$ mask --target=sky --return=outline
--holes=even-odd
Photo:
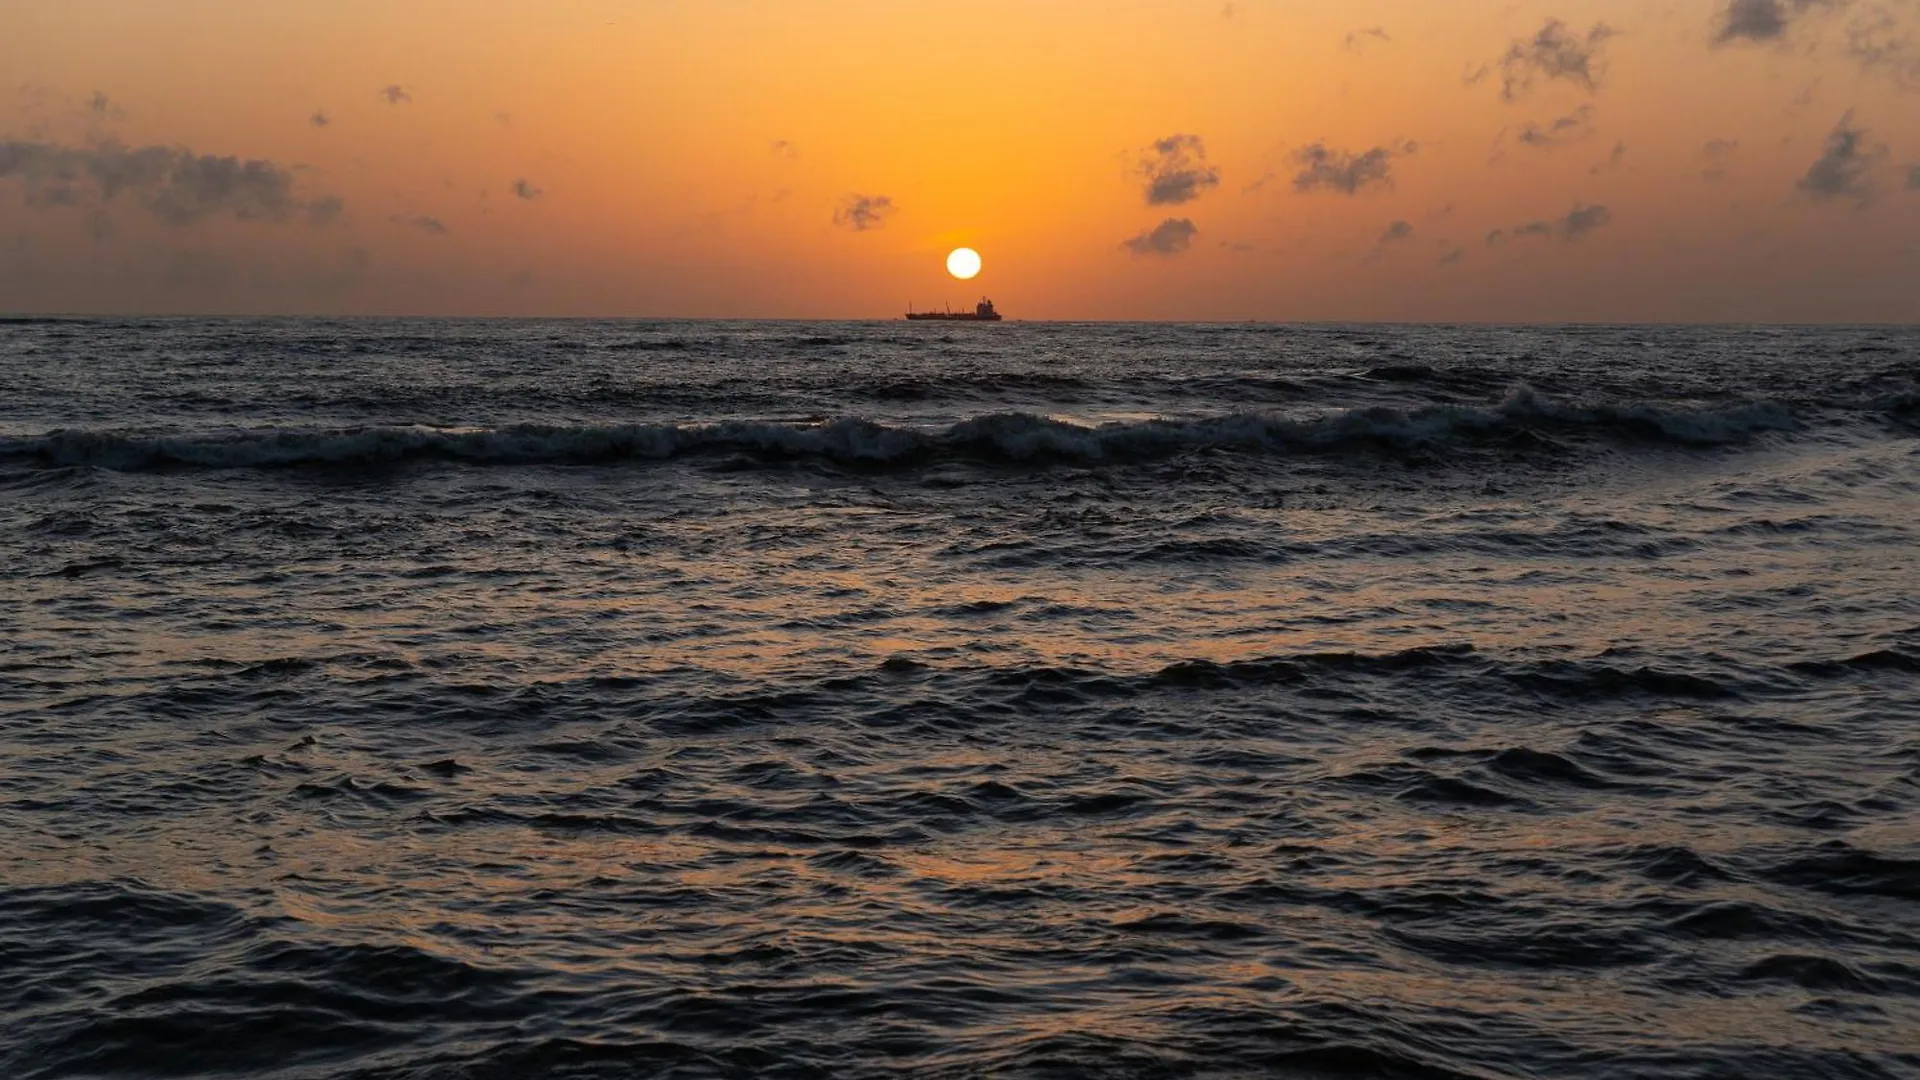
[[[991,295],[1008,318],[1046,319],[1766,322],[1920,322],[1920,0],[788,0],[0,0],[0,312],[874,318]],[[986,271],[969,283],[945,274],[946,252],[964,244],[982,253]]]

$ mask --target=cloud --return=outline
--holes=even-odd
[[[1849,199],[1862,206],[1871,199],[1870,172],[1886,151],[1868,142],[1866,130],[1853,126],[1853,112],[1848,110],[1827,137],[1823,151],[1795,186],[1814,200]]]
[[[103,92],[95,90],[86,102],[86,110],[96,116],[116,118],[124,117],[124,111],[118,108]]]
[[[310,125],[316,128],[323,128],[331,124],[332,120],[327,114],[322,111],[316,111],[309,118]]]
[[[433,235],[442,236],[449,234],[451,230],[436,217],[421,215],[407,217],[395,217],[395,221],[408,225]]]
[[[1512,101],[1525,94],[1540,80],[1562,80],[1577,83],[1591,93],[1597,91],[1605,70],[1603,53],[1605,42],[1618,33],[1605,23],[1598,23],[1583,36],[1571,30],[1558,18],[1549,18],[1531,38],[1515,40],[1498,62],[1502,78],[1501,98]]]
[[[1198,135],[1176,134],[1155,141],[1140,160],[1138,171],[1145,180],[1145,200],[1149,206],[1178,205],[1192,201],[1220,183],[1219,171],[1207,165],[1203,141]]]
[[[1907,190],[1920,190],[1920,164],[1910,165],[1906,184]]]
[[[1590,175],[1599,175],[1611,171],[1620,165],[1627,151],[1627,144],[1623,141],[1617,141],[1607,159],[1592,166],[1589,170]]]
[[[88,147],[70,147],[40,142],[0,141],[0,180],[17,177],[25,183],[27,205],[70,206],[113,203],[123,198],[136,203],[169,225],[184,226],[209,218],[227,216],[246,221],[280,221],[322,207],[321,217],[327,221],[338,216],[339,200],[326,196],[310,202],[297,197],[293,172],[266,160],[244,160],[230,156],[198,155],[187,149],[154,145],[132,149],[111,140]]]
[[[1909,39],[1900,35],[1894,17],[1884,8],[1877,8],[1857,18],[1847,29],[1847,53],[1866,73],[1890,76],[1902,89],[1920,88],[1920,53]]]
[[[1292,158],[1301,168],[1292,181],[1295,190],[1302,193],[1325,190],[1354,195],[1371,187],[1392,187],[1391,164],[1393,157],[1415,153],[1418,144],[1407,142],[1398,147],[1379,146],[1357,153],[1329,148],[1320,141],[1296,151]]]
[[[1436,265],[1445,266],[1456,264],[1463,260],[1467,254],[1466,249],[1457,245],[1450,245],[1437,261]]]
[[[395,106],[410,103],[414,100],[409,91],[397,84],[391,84],[378,91],[377,96],[388,105]]]
[[[1718,15],[1718,25],[1713,39],[1716,46],[1737,42],[1758,42],[1775,41],[1785,36],[1794,20],[1814,7],[1828,5],[1833,0],[1730,0]]]
[[[1581,105],[1570,114],[1557,118],[1545,125],[1530,121],[1523,125],[1516,139],[1522,145],[1538,148],[1551,148],[1585,140],[1596,133],[1595,110],[1591,105]]]
[[[1562,218],[1550,221],[1542,220],[1525,223],[1514,227],[1509,234],[1515,238],[1542,238],[1557,237],[1566,242],[1573,242],[1611,223],[1613,216],[1610,210],[1603,205],[1577,206]],[[1509,233],[1496,229],[1486,237],[1488,246],[1494,246],[1502,242]]]
[[[331,224],[341,216],[344,211],[344,202],[337,197],[325,196],[310,201],[306,207],[306,216],[309,223],[316,226],[323,226]]]
[[[1723,178],[1726,173],[1727,166],[1740,144],[1735,139],[1712,138],[1702,145],[1701,153],[1706,163],[1701,172],[1703,178],[1711,181]]]
[[[1383,27],[1375,26],[1350,31],[1344,37],[1342,47],[1347,51],[1357,53],[1363,52],[1367,45],[1374,41],[1389,43],[1393,40]]]
[[[520,199],[528,201],[536,200],[544,194],[543,190],[524,178],[518,178],[509,187],[510,192]]]
[[[771,152],[775,155],[789,160],[796,159],[800,153],[793,143],[785,139],[776,139],[771,144]]]
[[[1169,218],[1151,230],[1123,242],[1122,246],[1136,256],[1148,256],[1163,257],[1176,255],[1188,249],[1199,230],[1188,218]]]
[[[833,224],[858,232],[881,228],[896,209],[890,197],[884,195],[870,196],[854,194],[846,197],[833,216]]]
[[[1411,238],[1414,233],[1414,228],[1411,223],[1404,220],[1395,220],[1389,224],[1377,242],[1382,245],[1403,241]]]

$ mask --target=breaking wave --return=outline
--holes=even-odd
[[[527,424],[483,429],[389,426],[338,429],[282,428],[182,434],[143,434],[106,430],[64,429],[37,436],[0,439],[0,458],[27,458],[53,465],[132,470],[174,467],[245,468],[376,465],[435,459],[484,464],[586,464],[731,453],[778,459],[815,458],[845,464],[911,464],[955,458],[1008,464],[1156,459],[1203,449],[1285,455],[1366,452],[1430,455],[1482,445],[1502,445],[1558,436],[1705,448],[1738,443],[1764,433],[1795,430],[1801,423],[1787,406],[1766,399],[1697,409],[1638,403],[1573,403],[1551,399],[1520,385],[1496,405],[1358,409],[1302,418],[1244,411],[1205,419],[1120,422],[1092,426],[1018,411],[980,416],[941,429],[898,426],[855,417],[814,424],[737,420],[690,424],[562,425]]]

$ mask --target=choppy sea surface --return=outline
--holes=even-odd
[[[6,320],[0,330],[0,1067],[4,1077],[520,1078],[525,1077],[1917,1077],[1920,1060],[1920,330],[455,321]]]

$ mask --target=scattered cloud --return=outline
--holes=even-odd
[[[1847,53],[1866,73],[1888,76],[1903,89],[1920,89],[1920,51],[1911,40],[1901,34],[1893,16],[1885,7],[1877,7],[1857,17],[1847,28]]]
[[[437,236],[443,236],[449,234],[451,230],[445,224],[435,217],[422,215],[404,217],[398,217],[393,220]]]
[[[413,99],[409,91],[400,85],[396,84],[391,84],[378,91],[377,95],[379,99],[391,106],[396,106],[411,103]]]
[[[1147,205],[1180,205],[1198,198],[1208,190],[1220,185],[1219,171],[1208,165],[1203,141],[1198,135],[1176,134],[1155,141],[1141,157],[1137,170],[1145,181],[1145,197]]]
[[[1509,101],[1518,100],[1540,80],[1576,82],[1590,93],[1597,91],[1605,72],[1604,46],[1618,32],[1604,23],[1598,23],[1584,35],[1570,29],[1558,18],[1549,18],[1531,38],[1516,39],[1498,62],[1502,80],[1501,97]],[[1486,74],[1484,69],[1468,81],[1477,81]]]
[[[1466,249],[1457,245],[1449,245],[1437,261],[1436,265],[1445,266],[1456,264],[1463,260],[1467,254]]]
[[[1344,37],[1342,47],[1348,52],[1361,53],[1372,42],[1390,43],[1393,39],[1383,27],[1374,26],[1350,31]]]
[[[1410,222],[1403,220],[1395,220],[1388,225],[1377,242],[1383,244],[1395,243],[1409,239],[1413,236],[1415,230]]]
[[[1703,144],[1701,153],[1705,163],[1700,175],[1705,179],[1715,181],[1722,179],[1726,174],[1727,168],[1739,145],[1737,139],[1713,138]]]
[[[1552,148],[1582,141],[1596,134],[1595,109],[1590,105],[1581,105],[1570,114],[1557,118],[1544,125],[1531,121],[1524,124],[1516,138],[1521,145],[1537,148]]]
[[[344,203],[340,198],[332,196],[323,196],[310,201],[306,207],[306,216],[309,223],[316,226],[329,225],[338,219],[344,211]]]
[[[1199,230],[1188,218],[1169,218],[1151,230],[1124,241],[1122,246],[1136,256],[1150,256],[1161,257],[1172,256],[1188,250]]]
[[[208,218],[228,216],[247,221],[280,221],[317,207],[335,207],[321,215],[326,221],[338,216],[339,201],[328,196],[308,203],[297,196],[293,172],[268,160],[244,160],[230,156],[198,155],[187,149],[154,145],[134,149],[110,140],[84,148],[42,142],[0,141],[0,180],[18,177],[23,181],[29,206],[70,206],[113,203],[123,198],[133,201],[166,223],[182,227]]]
[[[858,232],[884,227],[886,220],[897,211],[891,198],[884,195],[871,196],[854,194],[846,197],[833,216],[833,224]]]
[[[1872,194],[1870,172],[1886,150],[1869,143],[1866,130],[1854,126],[1853,113],[1850,109],[1840,119],[1825,141],[1823,151],[1795,186],[1814,200],[1848,199],[1859,205],[1867,204]]]
[[[323,128],[328,126],[332,123],[332,119],[323,111],[315,111],[309,118],[308,123],[315,128]]]
[[[799,152],[796,146],[787,139],[776,139],[770,145],[771,152],[776,156],[789,160],[798,158]]]
[[[509,189],[513,195],[522,200],[529,201],[535,200],[544,195],[544,191],[525,178],[519,178],[512,182]]]
[[[1730,0],[1718,14],[1714,41],[1717,46],[1737,42],[1766,42],[1779,40],[1787,34],[1794,20],[1812,8],[1830,5],[1835,0]]]
[[[1514,227],[1509,231],[1495,230],[1487,235],[1487,246],[1497,246],[1509,235],[1515,238],[1544,238],[1557,237],[1566,242],[1573,242],[1611,223],[1613,216],[1610,210],[1602,205],[1577,205],[1572,211],[1559,219],[1531,221]]]
[[[85,104],[86,111],[97,117],[119,119],[125,117],[125,112],[109,99],[107,95],[100,91],[96,90],[90,96]]]
[[[1410,155],[1418,150],[1417,143],[1407,142],[1396,147],[1378,146],[1358,153],[1330,148],[1323,142],[1316,142],[1296,152],[1292,159],[1301,168],[1292,181],[1295,190],[1302,193],[1323,190],[1353,195],[1370,188],[1392,186],[1391,163],[1396,156]]]
[[[1627,152],[1627,144],[1623,141],[1617,141],[1606,159],[1596,164],[1589,169],[1589,174],[1595,176],[1610,172],[1619,167]]]

